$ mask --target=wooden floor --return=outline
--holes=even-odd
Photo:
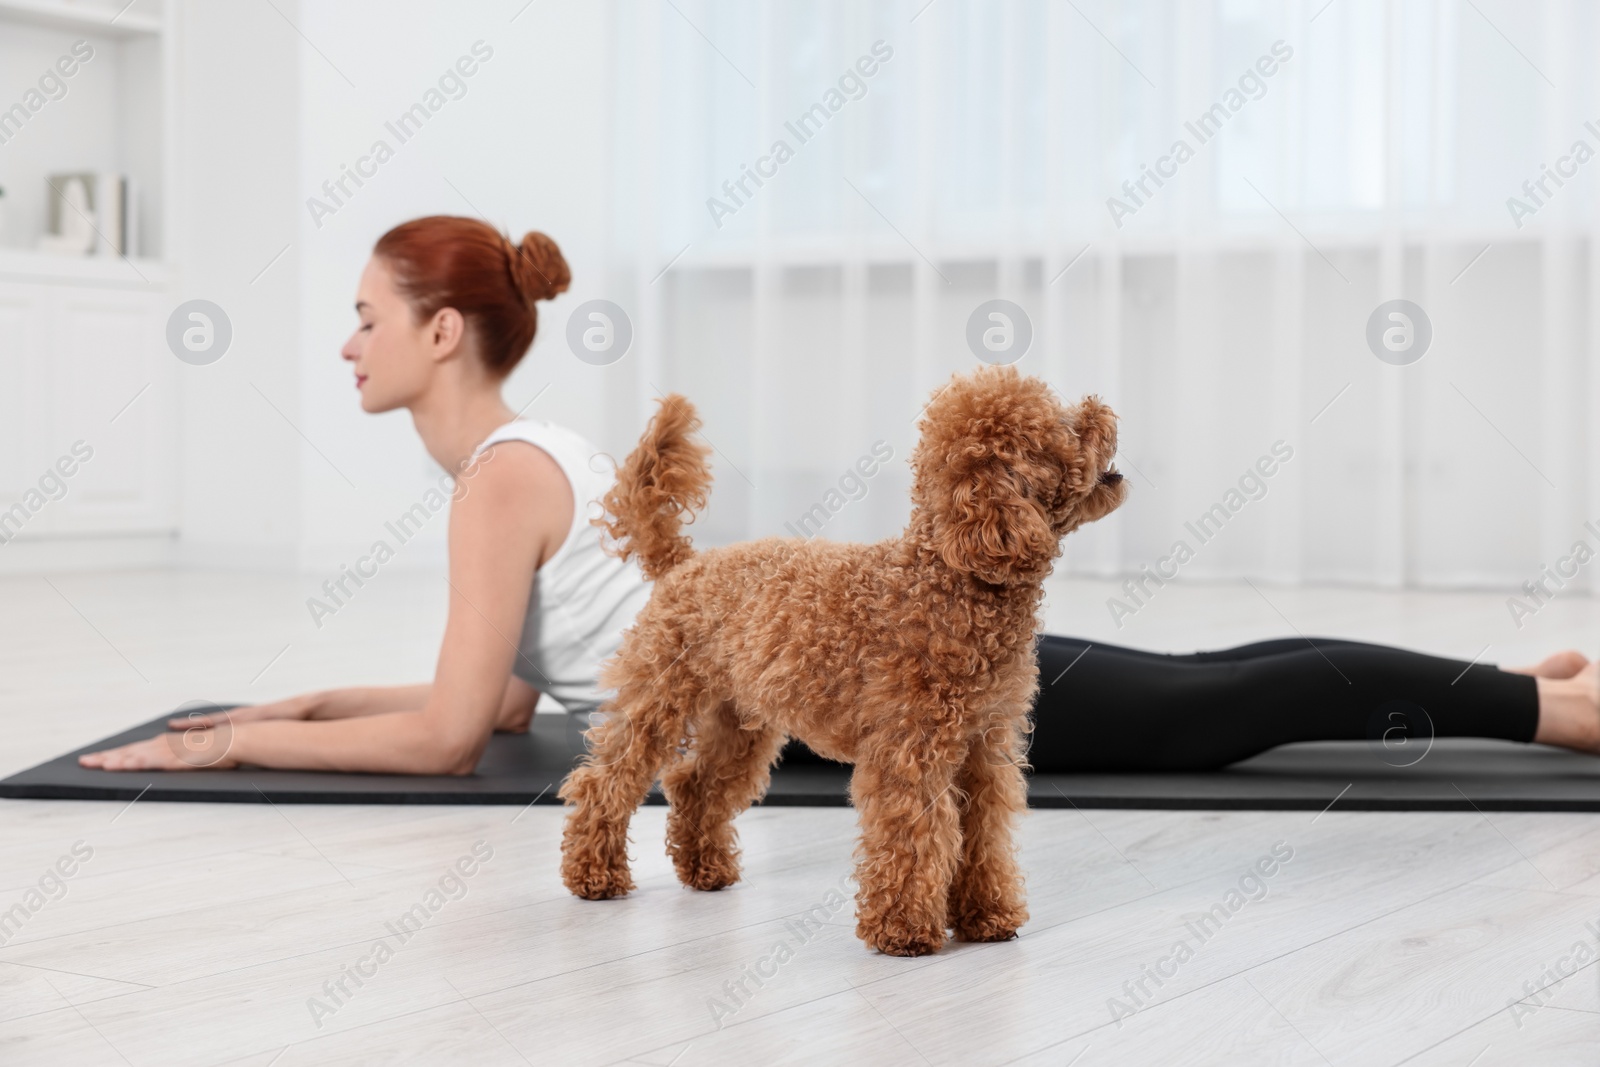
[[[40,903],[0,949],[0,1065],[525,1064],[1158,1064],[1197,1063],[1547,1065],[1600,1063],[1600,823],[1595,815],[1387,813],[1032,812],[1022,829],[1033,919],[1012,944],[954,947],[914,962],[870,954],[854,939],[848,884],[854,820],[851,810],[754,810],[740,819],[747,880],[717,895],[680,889],[662,852],[663,811],[649,808],[635,822],[637,894],[606,904],[571,899],[556,878],[561,810],[0,801],[0,910]],[[192,699],[253,700],[339,683],[421,680],[431,670],[444,600],[440,576],[386,572],[318,630],[303,607],[320,578],[189,571],[0,578],[0,771],[3,775]],[[1108,620],[1104,583],[1060,582],[1050,588],[1051,630],[1178,651],[1302,631],[1392,641],[1459,657],[1508,662],[1565,646],[1600,649],[1600,612],[1592,599],[1560,599],[1519,632],[1499,597],[1185,585],[1169,587],[1120,634]],[[401,917],[420,902],[428,920],[401,941]],[[451,867],[477,850],[472,876],[452,881]],[[1196,933],[1197,916],[1220,904],[1226,916]],[[1276,848],[1271,877],[1247,877]]]

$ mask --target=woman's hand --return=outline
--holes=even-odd
[[[82,755],[78,761],[81,766],[109,771],[173,771],[207,769],[225,770],[237,767],[240,762],[228,756],[232,738],[232,726],[225,725],[215,728],[194,728],[163,734],[116,748]]]
[[[79,765],[109,771],[166,771],[204,769],[233,769],[240,764],[230,756],[235,724],[276,720],[307,720],[313,717],[318,699],[317,694],[306,694],[266,704],[208,713],[195,711],[168,720],[169,732],[143,741],[79,756]]]

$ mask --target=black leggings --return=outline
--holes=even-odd
[[[1029,762],[1039,772],[1122,772],[1214,770],[1288,742],[1318,740],[1371,740],[1403,766],[1407,743],[1419,752],[1431,737],[1482,737],[1531,742],[1538,723],[1537,679],[1476,664],[1347,640],[1298,637],[1261,642],[1217,652],[1164,655],[1044,633],[1037,642],[1040,673]],[[795,741],[785,751],[785,760],[817,759]]]
[[[1146,652],[1047,634],[1038,639],[1040,675],[1029,761],[1038,771],[1085,772],[1213,770],[1288,742],[1318,740],[1372,740],[1403,763],[1403,744],[1425,745],[1430,736],[1483,737],[1530,742],[1538,725],[1537,679],[1493,667],[1348,640],[1298,637],[1261,642],[1223,651],[1173,655]]]

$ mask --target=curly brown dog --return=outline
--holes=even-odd
[[[969,942],[1010,940],[1027,918],[1022,875],[1015,858],[1011,824],[1026,805],[1025,740],[1038,677],[1034,642],[1043,585],[1066,533],[1117,508],[1127,488],[1110,463],[1117,449],[1115,414],[1093,396],[1065,408],[1042,380],[988,366],[948,384],[926,408],[913,458],[912,515],[902,536],[867,545],[771,538],[696,553],[680,530],[684,516],[704,507],[710,483],[706,448],[689,440],[700,420],[683,397],[667,395],[603,503],[608,516],[592,520],[617,541],[614,553],[637,556],[654,591],[599,679],[618,693],[590,734],[591,752],[559,790],[573,809],[564,828],[562,875],[570,891],[589,900],[616,897],[633,889],[627,858],[629,819],[664,766],[668,852],[685,886],[719,890],[740,877],[733,817],[765,794],[772,764],[789,736],[801,739],[820,755],[855,764],[850,791],[862,825],[855,872],[857,936],[884,953],[914,957],[940,949],[948,929]]]

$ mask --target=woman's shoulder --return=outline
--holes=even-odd
[[[480,447],[471,467],[458,479],[450,521],[452,549],[477,545],[500,551],[517,551],[536,542],[541,547],[535,558],[545,561],[567,540],[577,507],[576,494],[563,465],[542,442],[510,433]],[[525,440],[537,446],[489,448],[487,444]]]
[[[470,514],[480,514],[500,508],[524,508],[529,499],[548,500],[552,492],[565,496],[570,489],[570,482],[560,458],[536,439],[510,434],[484,443],[474,456],[471,464],[457,480],[455,500],[459,506],[476,497],[490,498],[478,501],[479,507],[460,509]],[[490,448],[496,444],[525,441],[538,447]]]
[[[542,447],[564,463],[569,463],[576,459],[587,465],[587,460],[600,451],[586,437],[566,426],[542,419],[518,418],[501,426],[488,435],[479,447],[480,452],[495,444],[507,441],[523,441]]]
[[[478,447],[479,452],[502,441],[519,440],[534,442],[547,438],[565,438],[570,436],[570,431],[544,420],[523,417],[519,417],[503,424],[491,432]]]
[[[546,452],[559,464],[578,495],[603,493],[614,479],[616,464],[613,457],[599,449],[589,438],[566,426],[546,420],[523,418],[506,424],[494,431],[479,447],[480,453],[497,443],[508,441],[524,441]]]

